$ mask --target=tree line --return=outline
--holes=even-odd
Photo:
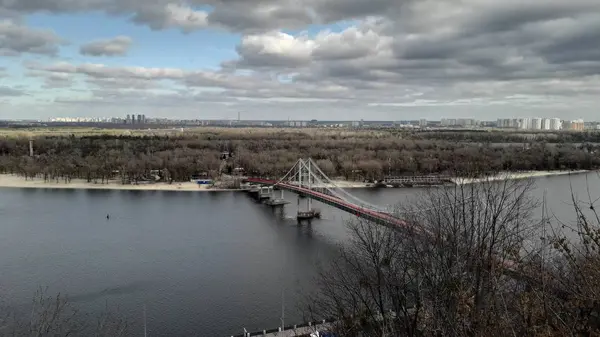
[[[104,183],[112,179],[118,179],[124,183],[134,183],[154,177],[170,182],[188,181],[192,176],[205,175],[215,178],[221,173],[227,173],[238,167],[243,168],[249,176],[279,177],[284,175],[298,158],[312,157],[328,176],[350,180],[378,180],[387,175],[403,175],[460,174],[464,172],[492,173],[500,171],[596,169],[600,166],[600,159],[597,154],[598,146],[592,143],[583,144],[532,142],[515,145],[499,146],[484,142],[457,141],[456,136],[448,138],[448,133],[438,133],[439,136],[407,133],[400,135],[389,132],[319,132],[291,131],[259,129],[251,131],[222,129],[218,130],[170,135],[143,135],[37,136],[34,140],[34,157],[29,157],[29,138],[23,137],[0,138],[0,173],[18,174],[27,178],[42,177],[46,180],[69,181],[73,179],[84,179],[90,182]],[[223,166],[223,152],[232,152]]]

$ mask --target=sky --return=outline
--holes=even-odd
[[[567,119],[599,120],[600,102],[600,0],[197,0],[0,0],[0,119],[44,119],[52,117],[122,117],[130,113],[156,117],[206,119],[237,118],[238,111],[243,119],[388,120],[458,118],[496,119],[517,117],[556,117]]]

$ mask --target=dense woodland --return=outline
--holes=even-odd
[[[147,179],[151,171],[167,182],[187,181],[193,176],[205,174],[214,178],[218,176],[220,171],[226,173],[237,167],[244,168],[248,175],[276,177],[283,176],[299,157],[312,157],[329,176],[353,180],[378,180],[389,174],[396,175],[460,174],[464,172],[493,173],[498,171],[592,169],[600,167],[598,152],[600,133],[515,134],[507,132],[421,132],[414,133],[394,131],[344,131],[249,129],[202,129],[189,132],[154,135],[149,134],[135,135],[114,134],[94,135],[42,135],[34,138],[35,156],[29,157],[29,137],[15,136],[0,138],[0,173],[18,174],[28,178],[39,177],[50,180],[84,179],[102,184],[110,179],[119,179],[125,183],[134,183]],[[223,151],[229,151],[234,155],[221,167]]]

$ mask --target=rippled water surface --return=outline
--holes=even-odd
[[[130,319],[132,329],[142,335],[143,307],[147,308],[148,336],[226,336],[243,332],[244,327],[251,331],[278,326],[281,313],[282,290],[285,294],[286,323],[301,322],[302,318],[295,306],[303,293],[310,292],[313,287],[317,263],[330,261],[336,257],[337,245],[347,239],[343,221],[352,216],[324,205],[317,205],[323,210],[323,219],[313,222],[312,226],[298,226],[294,218],[297,202],[293,194],[285,195],[291,202],[281,214],[257,203],[241,192],[144,192],[77,190],[0,189],[0,298],[7,304],[17,306],[27,304],[38,287],[47,285],[51,293],[65,293],[84,310],[93,312],[107,305],[116,307]],[[571,187],[581,197],[587,198],[586,175],[537,178],[534,195],[540,198],[545,190],[551,210],[564,220],[572,214],[569,204]],[[384,189],[380,190],[350,190],[356,195],[379,205],[395,204],[413,196],[419,189]],[[592,196],[600,195],[599,183],[595,174],[589,174]]]

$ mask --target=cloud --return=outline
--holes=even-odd
[[[0,20],[0,55],[9,56],[17,56],[24,53],[48,55],[55,55],[58,51],[58,46],[64,41],[52,31],[48,30],[36,29],[24,26],[12,20]]]
[[[292,29],[304,28],[309,24],[314,23],[316,19],[312,8],[306,6],[302,0],[281,0],[275,1],[263,0],[235,1],[222,0],[220,1],[215,1],[214,10],[209,14],[208,19],[209,24],[224,27],[230,30],[248,32],[263,32],[272,30],[285,28]]]
[[[111,39],[105,39],[93,41],[87,44],[81,46],[80,51],[81,55],[100,56],[122,56],[126,55],[133,42],[132,38],[125,36],[118,36]]]
[[[295,68],[317,63],[321,61],[329,61],[357,59],[373,55],[386,50],[390,51],[393,41],[392,37],[384,36],[377,30],[366,24],[360,27],[351,27],[339,33],[334,33],[330,31],[324,31],[317,34],[315,38],[310,38],[306,35],[293,36],[282,32],[270,32],[262,34],[244,36],[237,49],[240,59],[224,63],[225,67],[246,67]]]
[[[178,28],[185,32],[190,32],[199,29],[207,27],[208,23],[208,13],[204,11],[195,10],[188,6],[169,3],[162,6],[152,6],[152,5],[140,7],[135,13],[132,20],[139,24],[145,24],[153,29],[158,30],[168,28]]]
[[[41,78],[44,82],[43,86],[45,89],[66,88],[71,88],[74,82],[74,78],[71,74],[65,73],[58,73],[48,72],[36,70],[30,70],[25,74],[30,77]]]
[[[266,34],[256,35],[250,35],[243,37],[242,41],[237,50],[241,57],[237,64],[241,66],[258,67],[266,66],[271,67],[295,67],[307,65],[311,62],[312,52],[315,46],[314,42],[305,36],[295,37],[285,33],[279,32],[271,32]]]
[[[600,2],[596,0],[508,0],[502,1],[484,0],[215,0],[175,2],[171,0],[80,0],[0,0],[0,9],[24,14],[41,11],[62,12],[102,11],[109,14],[129,17],[136,23],[159,29],[175,28],[187,32],[199,29],[225,29],[239,33],[241,38],[236,50],[238,56],[224,62],[219,70],[201,70],[61,63],[28,65],[30,69],[47,73],[62,73],[78,79],[98,99],[118,100],[119,94],[135,96],[146,90],[153,92],[152,100],[163,100],[176,107],[176,99],[198,101],[289,107],[290,102],[305,102],[340,112],[374,110],[397,112],[407,109],[448,107],[449,111],[470,106],[496,112],[529,114],[528,109],[546,109],[550,111],[563,111],[568,117],[568,109],[581,109],[592,115],[600,89]],[[328,27],[318,32],[315,27]]]
[[[4,86],[0,86],[0,97],[16,97],[26,95],[25,91],[23,90],[17,89],[10,87]]]
[[[158,68],[136,67],[111,67],[101,64],[97,64],[89,63],[78,65],[65,62],[60,62],[47,65],[35,63],[30,63],[24,64],[28,69],[53,73],[76,74],[80,74],[95,78],[125,78],[146,80],[167,79],[182,79],[186,71],[174,68]]]

